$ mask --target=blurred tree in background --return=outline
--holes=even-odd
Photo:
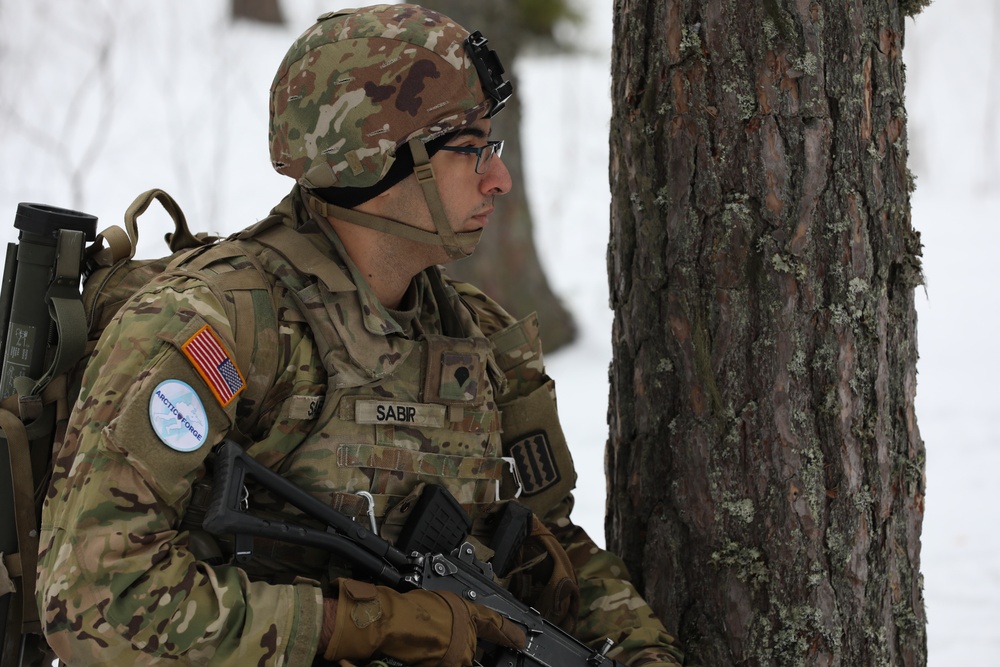
[[[526,194],[520,145],[521,105],[512,64],[528,43],[555,44],[557,27],[564,21],[576,21],[580,18],[566,0],[519,0],[504,2],[474,3],[467,0],[423,0],[420,4],[448,15],[472,31],[482,30],[508,70],[506,75],[514,82],[515,94],[503,112],[494,119],[493,136],[507,139],[503,159],[513,178],[513,192],[497,199],[495,212],[491,217],[490,229],[474,255],[460,262],[450,264],[447,270],[450,275],[477,285],[518,318],[538,312],[546,352],[550,352],[572,341],[576,334],[573,318],[549,286],[533,242],[533,224]],[[271,23],[283,23],[279,0],[232,0],[232,17]],[[553,156],[553,163],[564,166],[557,156]]]
[[[284,25],[285,21],[279,0],[231,0],[231,16],[234,20],[239,19],[245,19],[275,25]]]
[[[502,2],[470,2],[466,0],[425,0],[420,4],[450,16],[471,31],[481,30],[489,41],[489,47],[497,51],[514,85],[514,95],[503,111],[494,118],[493,137],[506,139],[503,160],[510,171],[514,184],[511,193],[497,199],[495,212],[491,217],[490,226],[476,253],[470,258],[448,265],[448,275],[476,284],[518,318],[534,311],[538,312],[545,349],[550,352],[572,341],[576,334],[572,316],[552,291],[539,260],[533,241],[533,222],[526,195],[520,142],[521,106],[513,63],[526,46],[540,43],[555,44],[555,34],[560,22],[580,19],[566,0],[521,0]],[[552,169],[572,168],[554,154],[551,158]]]

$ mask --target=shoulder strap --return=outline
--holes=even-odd
[[[151,189],[139,195],[127,209],[124,218],[125,230],[114,226],[100,233],[110,250],[110,262],[134,257],[139,237],[137,221],[153,201],[159,201],[174,222],[174,232],[165,234],[165,239],[176,256],[166,267],[166,271],[201,272],[208,266],[228,259],[241,258],[251,265],[254,271],[241,271],[227,262],[214,267],[210,281],[213,289],[233,294],[232,301],[222,298],[234,327],[236,349],[234,353],[242,368],[250,368],[252,363],[264,360],[266,368],[276,364],[276,352],[269,345],[260,350],[254,343],[255,322],[275,323],[276,315],[269,282],[265,277],[265,272],[256,256],[244,246],[236,242],[218,243],[218,237],[204,234],[192,234],[180,206],[168,193],[160,189]],[[193,252],[178,253],[186,248]]]
[[[425,271],[429,283],[439,308],[439,315],[445,335],[456,337],[465,337],[472,334],[459,316],[457,307],[465,308],[468,316],[473,316],[472,311],[456,291],[446,286],[440,269],[434,265]]]
[[[293,263],[297,270],[305,274],[314,276],[323,282],[331,292],[357,291],[356,286],[334,263],[304,236],[288,226],[281,224],[274,224],[255,233],[254,238],[262,244],[271,248]]]
[[[247,386],[242,399],[253,407],[245,418],[250,423],[256,420],[277,371],[278,357],[277,339],[270,340],[268,332],[277,332],[277,308],[272,283],[251,244],[240,241],[230,240],[220,242],[201,251],[182,256],[175,265],[168,267],[174,273],[195,274],[213,290],[225,308],[233,329],[235,360],[241,372],[255,376],[247,378]]]
[[[20,632],[37,632],[41,629],[35,597],[35,573],[37,566],[39,539],[35,512],[33,480],[31,475],[23,473],[32,469],[29,439],[25,426],[20,418],[7,409],[0,408],[0,424],[7,447],[10,463],[14,520],[18,544],[16,553],[2,554],[4,569],[10,578],[18,578],[22,586],[12,592],[10,605],[7,611],[10,616],[7,623],[7,629],[20,625]],[[4,643],[5,654],[12,636],[8,631]]]
[[[84,251],[84,233],[78,231],[60,230],[57,239],[57,252],[53,278],[45,296],[50,306],[57,334],[56,346],[49,366],[41,377],[36,379],[23,376],[13,379],[13,386],[20,397],[38,396],[54,378],[70,369],[83,355],[86,347],[87,329],[83,304],[78,285],[81,273],[81,261]]]

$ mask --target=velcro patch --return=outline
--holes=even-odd
[[[324,401],[324,396],[298,395],[289,398],[289,418],[299,420],[310,420],[316,417],[319,413]]]
[[[355,407],[355,422],[361,424],[387,424],[408,425],[440,428],[445,426],[447,409],[445,405],[425,404],[394,401],[366,400],[358,400]]]
[[[193,335],[181,348],[184,353],[204,380],[221,405],[225,408],[245,387],[245,380],[212,328],[206,324]]]
[[[208,431],[208,418],[202,403],[194,389],[183,381],[172,379],[160,383],[152,393],[149,403],[150,424],[157,437],[172,449],[179,452],[192,452],[200,448],[206,440]]]
[[[478,356],[471,354],[462,354],[450,352],[444,352],[441,356],[441,377],[438,392],[441,399],[468,403],[476,401],[478,397],[479,383],[482,374],[480,369]]]
[[[529,496],[540,493],[552,487],[560,481],[561,474],[556,463],[552,448],[544,431],[539,431],[527,435],[509,446],[509,453],[518,471],[523,489],[522,495]]]

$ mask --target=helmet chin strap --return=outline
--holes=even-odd
[[[483,233],[482,229],[473,232],[455,233],[448,221],[439,193],[429,155],[423,142],[419,139],[412,139],[408,142],[414,161],[414,173],[421,188],[437,232],[432,232],[417,228],[400,221],[334,205],[307,191],[303,192],[307,206],[315,213],[327,217],[331,217],[391,235],[426,244],[442,246],[451,259],[461,259],[471,255],[473,251],[465,252],[464,247],[475,248]]]

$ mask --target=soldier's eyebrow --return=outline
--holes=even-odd
[[[476,127],[467,127],[458,131],[453,135],[452,140],[453,141],[469,136],[479,139],[489,139],[490,133]]]

